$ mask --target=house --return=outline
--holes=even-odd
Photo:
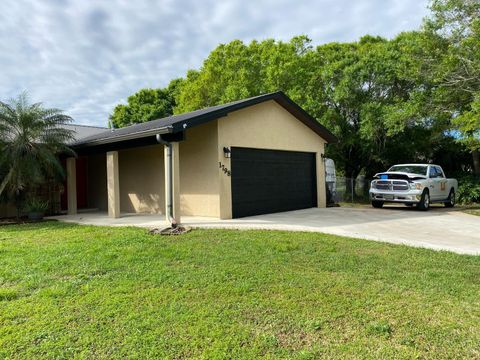
[[[325,175],[323,157],[325,144],[336,140],[335,136],[282,92],[277,92],[118,129],[96,129],[92,135],[79,138],[72,146],[79,157],[66,159],[67,183],[64,203],[70,215],[83,208],[108,211],[110,217],[120,217],[122,213],[158,213],[180,220],[180,215],[213,217],[226,219],[313,207],[325,207]]]

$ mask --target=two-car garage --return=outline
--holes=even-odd
[[[316,165],[315,153],[305,152],[272,150],[232,147],[231,152],[232,217],[234,218],[315,207],[317,206]]]

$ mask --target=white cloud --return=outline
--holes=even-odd
[[[427,0],[311,0],[303,1],[281,0],[233,0],[229,1],[161,0],[103,0],[55,0],[36,2],[25,0],[4,0],[0,17],[0,99],[9,98],[27,89],[34,101],[43,101],[46,105],[62,108],[79,123],[105,125],[113,106],[141,88],[166,86],[171,78],[183,76],[189,68],[198,68],[209,52],[219,44],[236,39],[246,40],[272,38],[286,40],[298,34],[308,34],[316,44],[334,41],[353,41],[366,34],[391,37],[400,32],[417,28],[426,14]]]

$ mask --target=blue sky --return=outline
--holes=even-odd
[[[401,31],[417,29],[427,12],[428,0],[255,0],[202,0],[157,0],[45,0],[39,1],[3,0],[0,15],[0,99],[5,100],[27,89],[33,101],[60,108],[81,124],[105,126],[113,107],[131,94],[144,87],[163,87],[173,78],[183,76],[189,68],[199,68],[203,60],[218,44],[237,39],[245,40],[272,38],[287,40],[296,35],[306,34],[317,44],[335,41],[353,41],[366,34],[392,37]]]

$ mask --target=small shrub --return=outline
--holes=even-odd
[[[48,209],[49,205],[48,201],[43,201],[37,198],[30,198],[25,204],[25,211],[30,212],[43,213]]]
[[[480,203],[480,178],[470,175],[471,176],[466,176],[459,179],[458,198],[459,203],[464,204]]]

